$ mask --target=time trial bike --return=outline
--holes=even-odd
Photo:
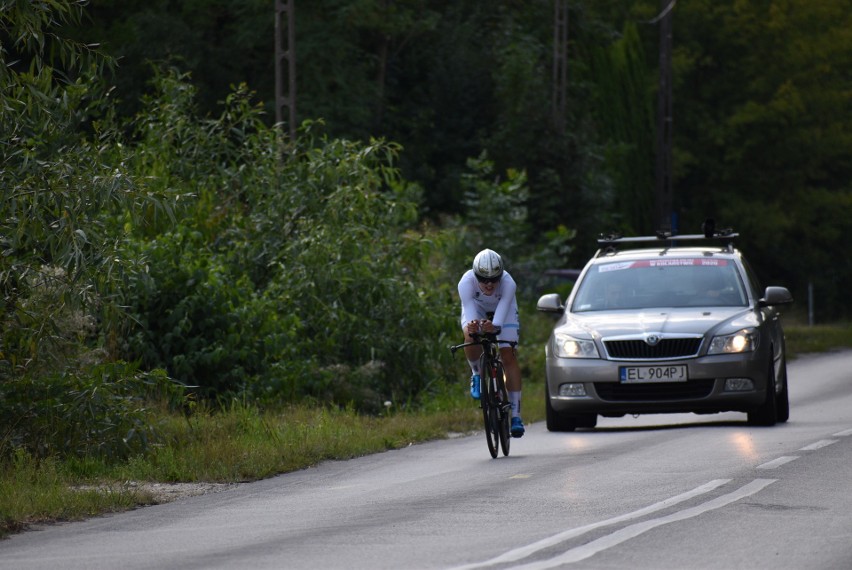
[[[470,335],[473,341],[450,347],[453,354],[458,350],[468,346],[482,346],[483,350],[480,360],[481,395],[480,400],[489,452],[493,458],[497,458],[500,449],[504,456],[509,456],[511,436],[510,432],[511,416],[511,405],[506,386],[503,365],[498,345],[503,344],[515,347],[518,342],[498,340],[497,333],[475,332]]]

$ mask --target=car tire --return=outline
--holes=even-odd
[[[762,404],[747,414],[748,422],[750,425],[770,427],[776,424],[778,420],[778,397],[776,394],[776,379],[774,369],[774,364],[770,358],[766,386],[766,395]]]
[[[583,414],[581,415],[575,416],[575,422],[578,428],[595,428],[597,423],[597,414]]]
[[[564,415],[557,412],[552,408],[549,395],[545,395],[546,415],[546,426],[549,432],[574,432],[577,426],[570,416]]]
[[[591,414],[569,415],[557,412],[551,406],[550,398],[546,395],[546,426],[549,432],[572,432],[579,428],[594,428],[597,423],[597,414]]]
[[[784,423],[788,421],[789,417],[788,377],[787,377],[786,358],[783,358],[780,369],[780,374],[782,379],[781,384],[782,392],[778,395],[776,404],[777,412],[777,422]]]

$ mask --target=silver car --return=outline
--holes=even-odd
[[[618,417],[626,414],[746,412],[750,424],[770,426],[789,418],[785,343],[778,307],[794,302],[786,287],[761,288],[750,266],[732,243],[737,234],[729,232],[698,235],[607,238],[599,240],[601,248],[582,271],[565,305],[558,294],[544,294],[538,301],[537,310],[561,315],[546,346],[546,423],[549,431],[570,431],[597,426],[597,416]]]

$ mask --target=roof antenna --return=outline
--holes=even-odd
[[[703,222],[701,227],[705,238],[713,238],[715,235],[715,222],[713,218],[708,218]]]

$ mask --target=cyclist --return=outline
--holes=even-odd
[[[471,269],[465,272],[458,284],[458,291],[461,302],[461,326],[465,336],[465,342],[472,342],[471,332],[496,332],[498,340],[517,342],[519,337],[519,323],[515,281],[504,268],[502,257],[491,249],[484,249],[475,256]],[[522,384],[520,368],[514,347],[501,344],[500,349],[512,409],[511,434],[514,438],[523,436],[525,429],[520,413]],[[479,359],[483,349],[479,346],[467,346],[464,351],[472,372],[470,392],[474,399],[480,399],[480,382]]]

